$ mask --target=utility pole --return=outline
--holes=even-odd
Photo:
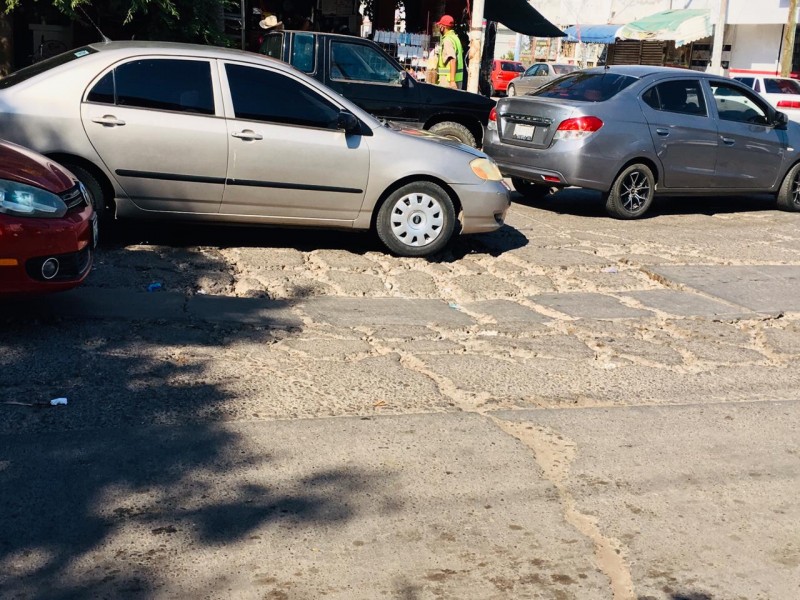
[[[782,46],[780,61],[780,75],[786,77],[790,76],[792,69],[793,51],[794,49],[797,20],[798,0],[790,0],[789,5],[789,11],[788,22],[784,29],[783,35]]]
[[[485,0],[475,0],[472,7],[471,26],[470,34],[469,56],[467,91],[474,93],[478,93],[481,61],[482,56],[483,20],[484,14]]]
[[[728,7],[728,0],[720,0],[719,11],[714,31],[714,36],[711,61],[706,71],[712,73],[719,75],[724,75],[723,70],[721,65],[721,61],[727,17]]]

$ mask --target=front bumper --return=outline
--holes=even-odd
[[[495,231],[504,225],[507,212],[511,202],[509,189],[503,181],[486,181],[480,185],[458,184],[451,184],[452,188],[460,200],[462,207],[462,226],[461,233],[469,234]]]
[[[0,295],[29,294],[63,291],[76,287],[86,278],[91,269],[94,255],[92,222],[94,218],[92,208],[85,206],[80,210],[72,212],[59,219],[41,219],[12,217],[0,214]],[[59,264],[55,275],[49,280],[42,275],[42,266],[45,261],[52,258]]]

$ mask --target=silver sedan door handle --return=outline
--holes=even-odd
[[[724,137],[721,138],[724,144],[729,145],[734,145],[735,143],[735,139]]]
[[[264,136],[251,130],[244,130],[240,132],[235,132],[231,134],[234,137],[242,139],[247,141],[258,140],[262,140]]]
[[[656,133],[660,136],[661,136],[665,137],[669,135],[669,130],[665,128],[656,128]]]
[[[112,115],[104,115],[103,117],[99,118],[92,119],[92,122],[100,124],[106,126],[123,126],[126,124],[125,121],[119,119]]]

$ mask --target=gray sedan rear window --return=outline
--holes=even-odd
[[[579,71],[559,78],[545,85],[530,95],[544,97],[598,102],[608,100],[637,80],[635,77],[613,73],[588,73]]]
[[[21,69],[5,77],[0,79],[0,89],[7,88],[24,81],[49,70],[85,56],[98,52],[96,49],[86,46],[50,58]]]

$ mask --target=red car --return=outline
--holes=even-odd
[[[492,67],[490,79],[490,96],[494,96],[499,92],[505,92],[510,81],[524,72],[525,68],[521,62],[498,59],[492,61]]]
[[[0,140],[0,295],[8,295],[60,291],[75,287],[83,281],[90,271],[97,239],[97,221],[89,194],[71,173],[51,160],[31,150]]]

